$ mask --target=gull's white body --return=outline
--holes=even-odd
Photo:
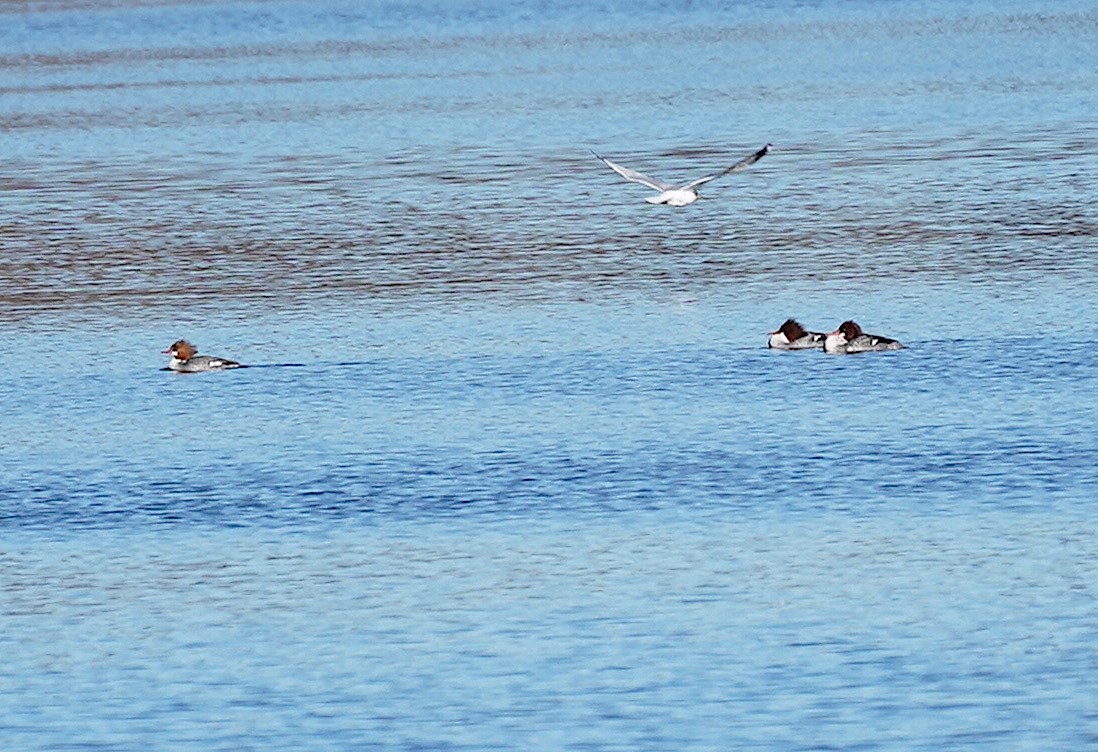
[[[676,189],[662,192],[656,196],[645,197],[645,201],[652,204],[665,204],[676,207],[688,205],[701,198],[695,189]]]
[[[741,171],[752,165],[768,153],[773,145],[767,144],[761,149],[753,153],[730,167],[718,172],[678,186],[668,184],[632,169],[617,164],[595,153],[595,156],[628,181],[638,183],[660,192],[655,196],[646,197],[645,201],[651,204],[664,204],[676,207],[690,205],[701,197],[696,189],[704,184],[730,173]]]

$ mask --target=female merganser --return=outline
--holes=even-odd
[[[178,340],[163,352],[172,356],[167,368],[179,372],[198,372],[242,367],[240,363],[226,359],[203,355],[197,355],[197,350],[192,344],[185,340]]]
[[[864,334],[859,325],[853,321],[849,320],[844,322],[834,331],[827,335],[824,344],[824,351],[832,354],[853,353],[871,351],[897,350],[903,348],[902,344],[895,340],[881,336]]]
[[[825,334],[806,331],[800,323],[791,318],[785,321],[778,330],[770,333],[768,348],[786,350],[817,349],[823,347]]]

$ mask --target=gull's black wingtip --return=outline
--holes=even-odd
[[[765,156],[769,154],[772,148],[772,143],[768,143],[752,155],[748,159],[752,161],[752,162],[756,162],[761,159]]]

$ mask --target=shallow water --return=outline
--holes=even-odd
[[[1095,674],[1098,369],[1089,332],[1095,330],[1098,16],[1087,3],[448,3],[0,3],[0,181],[7,211],[0,223],[0,593],[0,739],[8,749],[1085,749],[1098,743]],[[767,351],[765,334],[790,315],[826,331],[847,317],[908,345],[900,352],[845,357]],[[706,185],[704,202],[678,210],[644,204],[645,188],[618,180],[588,150],[670,179],[699,177],[769,142],[775,151],[748,171]],[[181,336],[251,367],[217,374],[170,374],[159,351]]]

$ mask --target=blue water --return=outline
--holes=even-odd
[[[582,749],[587,750],[1078,750],[1098,747],[1098,397],[1095,285],[1098,280],[1098,11],[1085,2],[369,2],[56,2],[0,6],[0,652],[0,748],[18,750]],[[906,343],[903,351],[843,357],[767,351],[765,335],[789,315],[825,332],[847,318]],[[679,210],[647,205],[645,188],[619,180],[589,150],[668,179],[701,177],[770,141],[775,150],[751,169],[704,186],[705,200]],[[252,367],[215,374],[171,374],[160,351],[180,337]]]

